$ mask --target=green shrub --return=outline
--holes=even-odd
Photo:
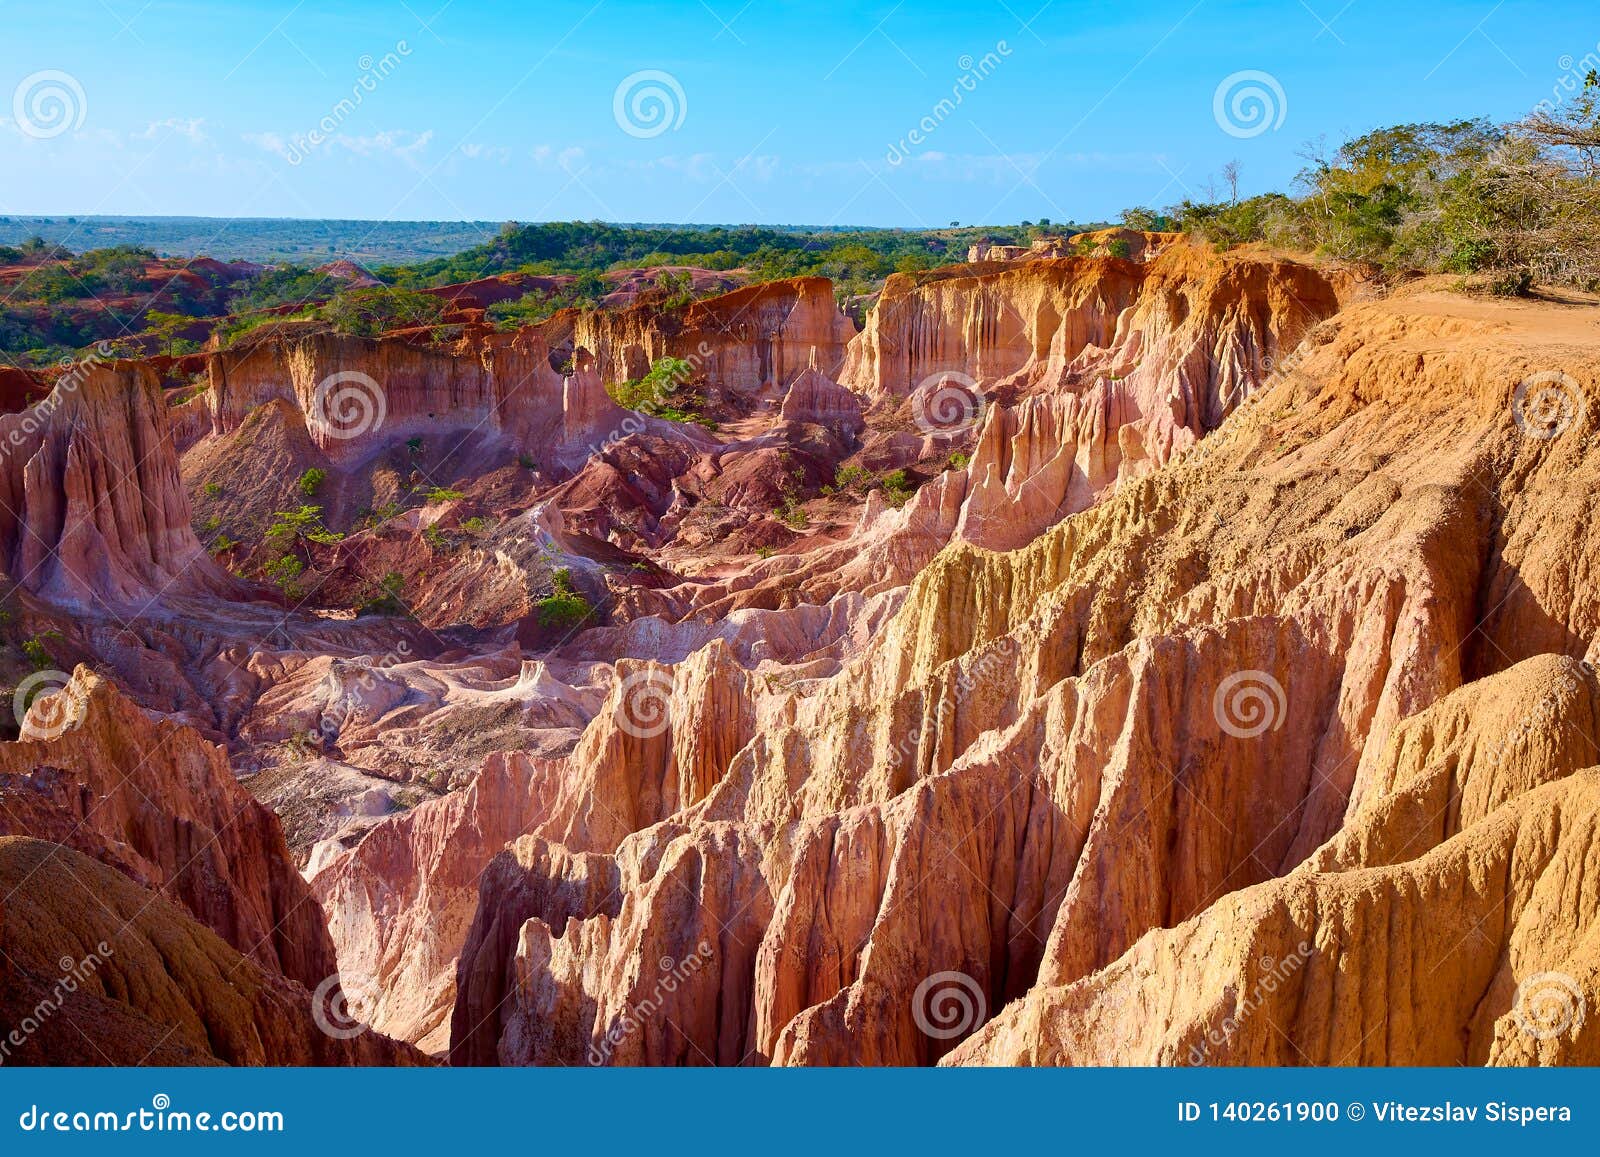
[[[550,595],[539,601],[535,608],[538,622],[541,627],[553,629],[565,629],[578,625],[590,616],[592,608],[586,599],[577,594],[565,595]]]
[[[298,598],[303,594],[299,580],[304,568],[299,558],[291,554],[285,554],[270,561],[264,568],[263,572],[267,579],[278,587],[287,598]]]
[[[325,481],[327,476],[325,470],[313,467],[306,470],[298,479],[297,485],[302,494],[311,497],[316,495]]]
[[[404,289],[382,287],[337,293],[316,310],[316,316],[330,325],[336,332],[356,336],[376,336],[390,330],[436,326],[442,322],[448,310],[448,304],[439,297]]]
[[[558,568],[552,574],[552,594],[534,604],[537,620],[541,627],[549,629],[566,629],[580,624],[592,615],[593,609],[588,601],[573,585],[570,569]]]
[[[396,502],[387,502],[369,512],[368,523],[373,526],[378,526],[402,513],[404,509],[403,504]]]
[[[61,638],[59,632],[47,631],[40,635],[27,639],[21,644],[21,648],[34,669],[38,671],[54,669],[60,666],[47,646],[46,639]]]
[[[803,530],[809,526],[809,518],[806,512],[798,503],[795,496],[791,494],[786,496],[774,512],[775,517],[785,525],[794,530]]]
[[[693,376],[693,366],[688,360],[674,357],[663,357],[655,362],[649,372],[641,378],[607,386],[608,392],[616,403],[624,408],[668,420],[685,423],[694,422],[707,423],[696,407],[680,395],[685,391]]]
[[[317,505],[303,505],[295,510],[274,512],[272,522],[266,533],[267,540],[286,550],[299,540],[325,545],[343,541],[344,535],[327,529],[322,521],[322,508]]]
[[[388,572],[377,585],[376,592],[357,608],[357,614],[409,615],[409,611],[403,599],[405,580],[404,576],[397,572]]]
[[[871,473],[859,464],[839,467],[835,476],[835,488],[841,491],[856,487],[869,487],[872,479]]]
[[[530,292],[519,299],[496,303],[488,307],[486,314],[498,331],[512,330],[544,321],[562,309],[574,308],[587,310],[597,308],[608,288],[598,274],[590,272],[575,278],[572,283],[547,291]]]
[[[896,508],[902,507],[912,496],[915,488],[904,469],[898,469],[882,475],[881,482],[885,496],[890,505]]]

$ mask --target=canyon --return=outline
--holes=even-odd
[[[1073,238],[1073,247],[892,276],[857,325],[820,277],[763,283],[676,306],[647,301],[560,313],[524,328],[354,337],[287,320],[183,359],[86,360],[0,414],[0,553],[15,729],[0,747],[0,1020],[18,1024],[70,974],[75,985],[15,1058],[28,1063],[595,1065],[1593,1064],[1599,1062],[1600,542],[1592,531],[1599,480],[1600,305],[1581,293],[1506,302],[1252,246],[1223,252],[1180,235],[1120,231]],[[624,390],[673,370],[646,403]]]

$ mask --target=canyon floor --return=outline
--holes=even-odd
[[[1485,300],[1439,277],[1382,285],[1354,270],[1252,247],[1221,253],[1175,234],[1106,232],[1064,257],[1031,255],[892,276],[857,324],[820,277],[751,285],[699,301],[572,310],[508,334],[466,314],[444,342],[425,330],[358,339],[290,320],[187,358],[83,359],[31,407],[0,415],[1,674],[16,691],[16,725],[0,748],[0,1023],[22,1029],[9,1063],[604,1065],[1450,1065],[1600,1064],[1600,307],[1583,294]]]

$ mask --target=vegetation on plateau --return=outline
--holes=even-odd
[[[1159,212],[1143,207],[1125,211],[1122,222],[1132,228],[1184,230],[1223,247],[1253,242],[1370,264],[1392,274],[1412,270],[1476,275],[1490,291],[1523,294],[1537,283],[1600,287],[1600,78],[1591,72],[1583,89],[1563,103],[1506,126],[1479,120],[1401,125],[1369,132],[1331,150],[1319,145],[1309,148],[1293,194],[1270,193],[1250,198],[1208,202],[1188,200]]]

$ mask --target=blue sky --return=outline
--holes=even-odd
[[[1013,0],[839,4],[777,0],[611,0],[525,4],[432,0],[193,2],[101,0],[0,4],[0,213],[177,215],[934,225],[1109,218],[1124,207],[1205,195],[1225,161],[1239,160],[1244,193],[1286,185],[1307,142],[1324,135],[1331,143],[1382,124],[1473,115],[1512,119],[1548,95],[1600,42],[1600,17],[1592,3],[1181,0],[1177,3],[1099,4]]]

